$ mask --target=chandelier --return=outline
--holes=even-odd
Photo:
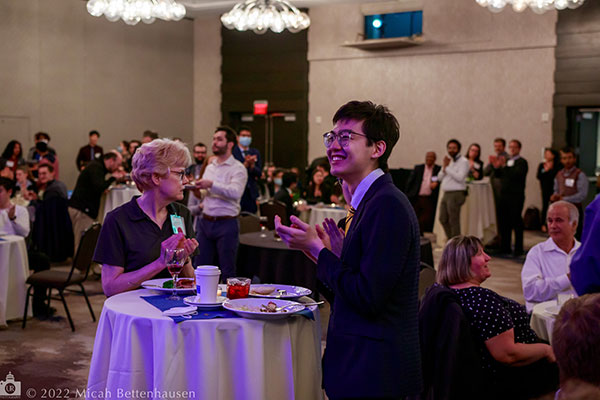
[[[141,21],[148,24],[152,23],[158,18],[167,21],[179,21],[185,16],[186,12],[185,7],[174,0],[89,0],[87,3],[87,10],[92,16],[99,17],[103,15],[111,22],[115,22],[121,18],[127,25],[135,25]]]
[[[534,13],[541,14],[552,9],[562,10],[567,8],[574,9],[582,5],[585,0],[476,0],[479,5],[483,7],[487,7],[491,12],[501,12],[506,5],[511,4],[514,11],[519,12],[523,12],[527,7],[531,8]]]
[[[310,23],[310,19],[306,13],[302,12],[285,0],[246,0],[245,2],[236,4],[233,9],[221,16],[221,21],[226,28],[241,31],[251,30],[258,34],[263,34],[269,29],[276,33],[281,33],[284,29],[288,29],[293,34],[309,27]]]

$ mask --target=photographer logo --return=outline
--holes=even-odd
[[[13,398],[21,398],[21,382],[14,379],[14,375],[9,371],[4,381],[0,381],[0,399]]]

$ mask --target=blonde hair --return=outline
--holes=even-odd
[[[438,267],[436,277],[436,281],[440,284],[447,286],[462,283],[467,281],[472,277],[471,268],[471,258],[478,254],[482,247],[481,240],[474,236],[464,236],[460,235],[453,238],[448,241],[443,251]]]
[[[185,168],[191,164],[191,157],[188,149],[183,143],[167,139],[156,139],[139,147],[138,147],[133,158],[131,176],[139,190],[143,191],[151,189],[155,186],[152,180],[153,173],[164,177],[173,167],[180,167]]]

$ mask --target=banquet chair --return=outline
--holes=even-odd
[[[431,266],[421,261],[421,269],[419,274],[418,295],[419,299],[423,298],[424,294],[425,294],[427,289],[435,283],[436,273],[435,269]]]
[[[279,201],[275,200],[270,200],[260,204],[260,214],[267,217],[267,221],[266,225],[269,230],[275,230],[274,220],[275,214],[281,217],[282,222],[287,221],[287,213],[285,204]]]
[[[257,215],[245,212],[242,212],[239,217],[240,229],[240,234],[260,231],[261,227],[260,226],[260,219]]]
[[[46,287],[49,291],[48,306],[52,297],[52,288],[58,291],[59,297],[54,297],[54,299],[62,301],[66,314],[72,330],[75,331],[74,324],[62,292],[67,291],[81,293],[84,297],[94,322],[96,321],[94,313],[82,283],[87,279],[92,264],[92,260],[101,227],[100,223],[93,223],[83,234],[71,267],[70,271],[58,270],[47,270],[34,273],[27,279],[26,283],[30,285],[27,292],[22,328],[25,329],[30,296],[31,297],[34,286]],[[74,285],[79,286],[80,290],[75,290],[68,288]]]

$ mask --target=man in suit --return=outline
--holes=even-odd
[[[257,213],[257,206],[256,201],[259,196],[258,180],[261,178],[262,170],[262,162],[260,153],[258,149],[249,147],[252,141],[252,134],[250,128],[243,126],[239,128],[238,143],[233,149],[233,156],[239,161],[243,163],[247,170],[248,178],[245,190],[240,203],[242,211],[253,213]]]
[[[302,250],[317,262],[317,277],[333,294],[332,307],[323,362],[323,386],[329,399],[370,398],[402,398],[419,394],[422,386],[417,317],[417,285],[420,260],[418,222],[408,199],[393,183],[391,176],[387,172],[387,161],[394,145],[399,140],[399,128],[397,120],[385,107],[368,102],[351,101],[340,108],[333,117],[334,129],[323,136],[333,175],[344,180],[344,186],[351,198],[351,208],[345,224],[346,232],[340,247],[330,244],[337,240],[335,232],[342,235],[339,230],[326,230],[330,235],[321,239],[317,230],[295,217],[291,217],[292,227],[282,226],[280,219],[275,218],[277,232],[289,247]]]
[[[436,208],[439,192],[439,182],[437,176],[441,168],[441,166],[435,164],[436,158],[436,153],[432,151],[426,152],[425,164],[419,164],[415,166],[408,179],[405,193],[410,200],[414,208],[418,218],[421,235],[425,232],[432,232],[433,228]]]
[[[97,145],[100,136],[99,131],[93,130],[89,132],[89,144],[80,148],[78,155],[76,159],[76,164],[79,170],[83,170],[88,163],[95,160],[99,160],[103,155],[103,151],[102,147]]]
[[[496,176],[501,179],[501,188],[498,205],[498,213],[499,217],[498,221],[501,243],[500,252],[506,254],[511,253],[511,239],[513,229],[515,233],[515,242],[513,254],[517,258],[524,253],[523,244],[523,237],[524,225],[522,215],[522,211],[525,198],[525,190],[526,178],[528,170],[528,164],[526,160],[520,156],[521,146],[521,142],[513,138],[509,143],[510,158],[502,160],[499,164],[495,172]]]

